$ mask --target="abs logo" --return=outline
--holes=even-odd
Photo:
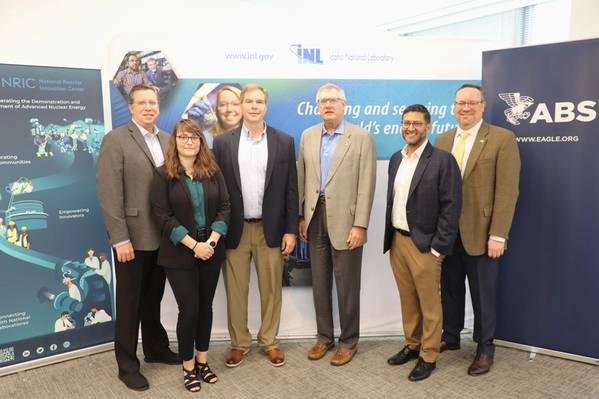
[[[321,50],[318,48],[305,48],[300,44],[292,44],[289,48],[291,52],[295,55],[298,64],[323,64],[321,57]]]
[[[510,108],[503,110],[507,121],[513,125],[519,125],[521,120],[525,120],[530,117],[529,123],[533,124],[538,122],[553,123],[564,123],[571,122],[575,120],[582,122],[590,122],[596,119],[597,114],[594,108],[597,102],[590,100],[586,100],[576,103],[565,101],[559,102],[555,102],[551,108],[545,103],[538,103],[532,114],[526,110],[536,102],[533,97],[521,95],[518,91],[510,93],[499,93],[498,95]]]

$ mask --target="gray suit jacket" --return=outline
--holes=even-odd
[[[376,153],[373,137],[367,130],[345,121],[345,130],[343,135],[337,143],[325,186],[327,218],[329,237],[334,248],[338,250],[348,249],[346,241],[350,230],[353,226],[368,228],[370,214],[373,201],[376,179]],[[321,123],[307,129],[302,133],[298,161],[298,181],[300,213],[304,216],[306,230],[311,220],[319,197],[320,183],[320,144],[323,124]]]
[[[105,223],[111,245],[130,240],[135,250],[155,250],[159,247],[160,237],[160,230],[153,215],[150,202],[150,190],[153,177],[156,172],[154,162],[142,134],[132,121],[109,132],[103,139],[96,167],[96,182],[99,202],[102,209]],[[161,130],[158,134],[160,143],[164,153],[166,149],[169,135]]]

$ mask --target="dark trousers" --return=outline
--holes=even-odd
[[[158,251],[136,251],[134,260],[124,263],[119,262],[115,251],[114,255],[116,276],[116,314],[115,353],[119,371],[125,373],[131,373],[139,371],[140,364],[136,354],[140,322],[142,334],[142,347],[146,357],[159,357],[169,350],[169,343],[168,336],[160,320],[160,306],[164,291],[166,278],[163,269],[156,265]]]
[[[308,241],[311,266],[313,293],[317,326],[317,337],[318,341],[326,344],[334,342],[334,329],[332,309],[332,279],[334,273],[337,294],[341,332],[339,339],[339,346],[352,349],[359,341],[360,304],[361,266],[363,246],[352,250],[336,250],[332,245],[328,234],[327,223],[326,206],[319,203],[316,208],[308,229]]]
[[[477,353],[493,356],[495,348],[493,342],[496,324],[496,289],[499,260],[490,258],[486,254],[472,257],[466,253],[458,233],[452,255],[445,258],[442,269],[441,278],[441,292],[443,312],[443,331],[442,340],[450,344],[458,344],[460,340],[460,333],[464,326],[465,292],[465,279],[467,275],[470,289],[474,315],[474,325],[473,340],[478,344]]]
[[[184,269],[164,268],[177,302],[179,311],[176,329],[181,359],[185,361],[193,359],[194,355],[194,343],[197,350],[203,352],[208,350],[211,333],[213,317],[212,304],[220,273],[220,264],[198,260],[196,269]]]

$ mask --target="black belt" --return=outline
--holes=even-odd
[[[209,237],[211,233],[211,230],[207,228],[198,228],[196,232],[196,240],[202,242],[206,241]]]
[[[262,222],[262,218],[247,218],[243,220],[246,222],[249,223],[258,223]]]
[[[410,232],[405,230],[399,229],[396,228],[395,230],[402,235],[408,237],[410,237]]]
[[[322,195],[318,197],[318,203],[323,204],[321,205],[326,205],[326,197],[323,195]]]

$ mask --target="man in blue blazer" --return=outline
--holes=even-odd
[[[230,197],[231,208],[229,225],[226,240],[226,250],[223,272],[228,304],[228,325],[231,338],[231,349],[226,360],[227,367],[235,367],[239,365],[250,348],[252,338],[247,325],[248,296],[250,276],[250,259],[254,259],[257,273],[261,305],[261,327],[257,336],[259,344],[273,366],[285,365],[285,358],[276,338],[279,329],[282,298],[282,279],[283,257],[288,255],[294,250],[298,228],[298,184],[294,142],[292,137],[269,126],[264,122],[267,106],[267,91],[258,85],[247,85],[241,92],[241,106],[243,121],[240,127],[215,138],[213,150],[225,180]]]
[[[413,359],[419,359],[408,380],[416,381],[428,378],[436,366],[436,360],[440,351],[440,342],[442,330],[442,310],[440,292],[441,265],[444,257],[450,253],[457,234],[459,217],[461,209],[461,180],[460,171],[454,158],[450,153],[433,147],[427,140],[427,135],[431,128],[430,113],[422,104],[407,106],[403,113],[402,132],[406,145],[391,157],[388,172],[389,176],[388,183],[384,252],[390,251],[390,261],[400,295],[403,325],[406,343],[402,350],[388,359],[389,365],[402,365]]]

